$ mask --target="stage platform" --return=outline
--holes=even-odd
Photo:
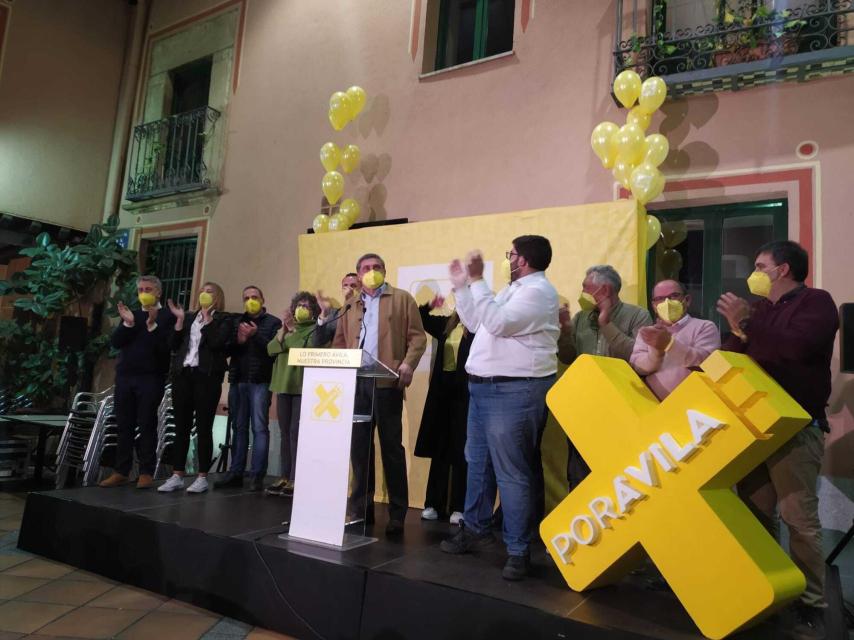
[[[28,497],[18,543],[22,549],[191,603],[243,621],[301,638],[381,639],[526,638],[694,640],[702,637],[672,593],[652,575],[632,575],[619,585],[581,594],[568,589],[540,543],[534,547],[532,576],[516,584],[502,580],[503,544],[476,555],[453,557],[439,551],[439,542],[454,529],[446,523],[420,521],[420,511],[410,510],[403,537],[385,538],[385,506],[378,504],[376,525],[369,529],[380,541],[345,553],[278,538],[290,514],[291,500],[237,490],[219,490],[196,496],[181,492],[161,494],[128,486],[114,489],[80,488],[32,493]],[[732,637],[768,640],[783,637],[775,624],[769,623]],[[828,638],[838,638],[831,619]]]

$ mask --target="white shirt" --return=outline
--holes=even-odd
[[[558,311],[559,305],[557,292],[541,270],[517,279],[494,296],[485,281],[480,280],[460,289],[455,289],[456,309],[464,325],[471,331],[476,333],[465,368],[469,374],[482,377],[506,376],[511,377],[544,377],[557,373],[557,341],[559,336]]]
[[[201,331],[205,323],[203,318],[203,314],[199,310],[191,326],[188,351],[183,364],[186,367],[197,367],[199,363],[199,354],[198,354],[201,337]],[[212,318],[214,312],[212,310]]]

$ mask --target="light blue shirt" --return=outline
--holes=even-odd
[[[362,291],[361,296],[364,308],[364,314],[360,331],[359,345],[366,352],[378,360],[378,333],[379,321],[380,299],[383,293],[386,291],[387,285],[383,284],[376,292],[373,297]]]

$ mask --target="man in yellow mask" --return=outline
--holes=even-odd
[[[355,514],[365,513],[367,522],[373,521],[374,468],[373,441],[373,427],[377,427],[389,500],[389,518],[386,530],[387,535],[401,534],[408,507],[408,486],[405,453],[402,441],[402,414],[404,389],[410,385],[415,370],[426,348],[426,337],[416,301],[408,292],[389,285],[385,280],[386,270],[383,258],[370,252],[357,259],[356,270],[362,284],[361,293],[355,293],[347,300],[353,307],[339,318],[333,342],[333,348],[360,348],[400,376],[398,380],[378,380],[374,396],[372,425],[354,424],[351,460],[353,467],[354,481],[349,510]],[[365,451],[369,451],[366,470]]]
[[[687,313],[692,300],[680,282],[673,280],[663,280],[653,287],[652,302],[657,318],[656,325],[640,327],[629,363],[641,376],[645,376],[645,382],[661,401],[687,377],[693,367],[698,367],[712,352],[720,347],[720,334],[714,322],[692,317]]]
[[[146,489],[152,487],[156,458],[157,430],[157,410],[163,395],[170,361],[169,338],[176,320],[170,311],[162,308],[160,301],[162,286],[159,278],[149,275],[138,277],[137,288],[141,310],[132,311],[121,301],[117,306],[121,321],[111,336],[111,345],[120,352],[116,368],[114,400],[118,434],[115,472],[99,484],[103,487],[114,487],[127,483],[133,464],[133,452],[136,448],[139,467],[137,488]]]
[[[824,638],[823,611],[826,605],[823,592],[825,571],[821,541],[821,526],[818,514],[817,482],[823,455],[825,433],[830,431],[825,411],[831,390],[831,360],[839,324],[837,306],[827,291],[806,286],[809,264],[808,253],[793,241],[774,241],[759,248],[755,260],[755,270],[747,280],[749,291],[760,298],[752,304],[732,293],[722,294],[716,308],[727,321],[732,332],[723,344],[723,349],[748,354],[812,416],[812,421],[739,484],[738,492],[773,536],[779,532],[778,513],[789,529],[791,558],[806,576],[807,586],[795,610],[796,618],[791,634],[797,638]]]
[[[567,304],[561,308],[559,318],[561,331],[558,343],[558,358],[562,363],[571,364],[578,355],[587,354],[615,357],[628,361],[632,353],[639,328],[653,324],[650,315],[645,309],[620,301],[621,277],[611,265],[596,265],[587,269],[582,285],[582,293],[579,299],[580,311],[572,318]],[[567,469],[567,476],[570,490],[578,485],[589,473],[589,468],[570,442]]]

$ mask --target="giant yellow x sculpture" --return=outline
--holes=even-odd
[[[717,351],[702,364],[703,373],[693,373],[660,404],[624,360],[581,355],[548,393],[547,404],[593,472],[544,519],[539,530],[548,550],[570,587],[580,590],[616,582],[648,553],[703,634],[716,639],[756,622],[798,596],[806,586],[803,575],[732,490],[732,486],[809,422],[809,415],[748,356]]]

